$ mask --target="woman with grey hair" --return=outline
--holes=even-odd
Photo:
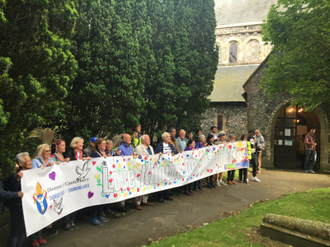
[[[23,241],[25,236],[25,229],[23,213],[22,208],[21,198],[23,197],[23,192],[21,192],[21,185],[20,181],[23,175],[21,171],[31,169],[31,160],[28,152],[21,152],[16,157],[18,168],[16,173],[11,177],[6,180],[6,189],[7,191],[3,191],[0,187],[0,216],[2,214],[3,206],[2,208],[3,203],[2,199],[9,199],[9,208],[11,220],[10,234],[8,238],[7,246],[22,246]],[[0,186],[2,188],[2,184],[0,180]]]
[[[37,147],[37,150],[35,158],[35,159],[32,160],[32,169],[38,168],[42,168],[47,166],[51,166],[54,164],[53,159],[50,158],[51,150],[50,151],[50,146],[47,144],[42,144]]]
[[[205,141],[205,135],[201,134],[200,136],[199,134],[198,141],[197,143],[196,141],[195,148],[202,148],[207,146],[207,143]]]

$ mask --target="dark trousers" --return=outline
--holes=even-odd
[[[247,173],[248,169],[246,168],[242,168],[244,169],[239,169],[239,180],[242,181],[242,177],[244,177],[244,180],[246,183],[247,179]]]
[[[104,205],[99,205],[97,206],[93,206],[92,209],[92,219],[97,219],[97,218],[102,216],[102,213]]]
[[[252,157],[250,161],[251,165],[252,163],[253,173],[253,177],[256,177],[257,169],[258,166],[257,153],[252,153],[251,155]]]
[[[42,238],[42,231],[41,230],[31,235],[30,236],[30,241],[33,242],[38,240]]]
[[[312,170],[315,164],[316,160],[317,154],[316,150],[306,150],[305,168],[305,170]]]
[[[192,191],[192,183],[185,185],[184,188],[185,191]]]
[[[233,181],[235,176],[235,171],[237,170],[230,170],[232,171],[228,171],[227,177],[227,181]]]
[[[202,187],[201,181],[203,180],[199,180],[195,182],[194,181],[194,186],[195,188],[199,188]]]
[[[170,197],[169,194],[169,190],[164,190],[159,192],[158,193],[158,200],[161,200],[165,198],[169,198]]]
[[[7,247],[20,247],[22,246],[25,235],[25,228],[23,215],[22,206],[20,205],[14,204],[9,207],[11,222],[10,234],[8,238]]]
[[[67,225],[71,225],[74,224],[75,219],[77,212],[73,212],[73,213],[66,215],[63,219],[65,226]]]
[[[214,181],[214,175],[207,177],[206,178],[207,183]]]
[[[306,155],[304,154],[299,153],[299,155],[301,163],[301,167],[304,168],[305,166]]]

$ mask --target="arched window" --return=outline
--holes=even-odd
[[[237,52],[238,48],[237,43],[231,43],[229,50],[229,63],[237,63]]]
[[[218,115],[217,120],[217,127],[218,131],[222,131],[223,129],[223,116],[222,115]]]

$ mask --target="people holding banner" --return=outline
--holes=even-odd
[[[178,152],[180,153],[183,151],[179,149],[175,135],[176,135],[176,129],[174,127],[170,127],[172,128],[169,128],[169,133],[171,138],[169,143],[171,143]]]
[[[42,144],[37,147],[36,158],[32,160],[32,165],[31,169],[43,168],[45,167],[54,165],[53,159],[49,157],[51,152],[49,145],[47,144]],[[42,239],[42,231],[38,231],[30,236],[31,242],[32,242],[32,246],[34,246],[33,243],[37,244],[38,240],[38,239]],[[51,226],[53,225],[49,225],[48,227],[44,229],[45,233],[46,233],[51,236],[57,235],[58,231]]]
[[[146,156],[153,155],[155,154],[153,148],[150,144],[150,137],[147,135],[143,135],[141,138],[142,144],[138,145],[135,150],[136,154],[137,155]],[[140,210],[144,209],[140,206],[142,205],[151,206],[154,204],[152,203],[147,201],[148,199],[148,194],[145,195],[136,197],[134,199],[133,198],[136,209]]]
[[[131,137],[129,134],[125,133],[122,138],[123,140],[122,144],[121,144],[117,150],[118,155],[126,156],[130,156],[134,155],[133,148],[131,144]],[[128,212],[129,210],[129,208],[126,208],[125,205],[125,200],[124,200],[118,203],[118,205],[117,210],[121,212]]]
[[[195,143],[195,148],[202,148],[207,146],[207,143],[205,143],[205,135],[201,134],[200,134],[198,138],[199,141]],[[202,190],[203,190],[202,183],[201,185],[202,180],[197,180],[199,181],[194,182],[194,189],[195,191]]]
[[[218,139],[217,144],[225,144],[226,146],[226,135],[224,131],[221,131],[219,135],[218,134]],[[217,178],[217,180],[216,185],[218,186],[222,186],[220,185],[226,186],[227,184],[222,181],[223,177],[223,172],[216,174]]]
[[[214,180],[214,175],[210,175],[212,176],[206,177],[207,187],[207,188],[211,189],[216,187],[213,182]],[[214,145],[214,141],[215,139],[213,134],[211,132],[209,135],[208,133],[207,140],[207,144],[208,146],[212,146]]]
[[[235,180],[234,182],[235,172],[237,170],[233,169],[235,170],[231,170],[227,172],[227,183],[230,185],[236,184]],[[234,143],[236,139],[235,135],[233,134],[231,134],[230,137],[230,143]]]
[[[77,160],[86,160],[87,156],[87,154],[83,151],[84,139],[80,137],[74,137],[71,142],[70,144],[70,148],[72,148],[67,152],[66,157],[67,159],[68,157],[70,161]]]
[[[61,139],[57,139],[53,141],[51,145],[51,154],[50,158],[53,159],[56,164],[59,164],[63,162],[69,162],[69,158],[64,158],[63,153],[64,153],[66,149],[66,145],[64,140]]]
[[[10,232],[7,243],[7,247],[21,247],[25,236],[25,229],[23,213],[21,199],[19,199],[23,197],[23,193],[21,190],[21,186],[20,181],[24,174],[20,171],[31,169],[32,163],[28,152],[22,152],[24,153],[19,153],[16,157],[18,168],[17,172],[11,177],[6,180],[6,186],[5,186],[8,191],[4,191],[2,188],[2,184],[0,181],[0,216],[3,212],[3,207],[4,199],[8,200],[11,222]]]
[[[184,129],[181,129],[179,132],[179,137],[176,139],[178,147],[178,150],[184,151],[184,150],[186,147],[188,140],[189,139],[185,138],[186,132]]]
[[[54,163],[52,159],[50,157],[50,152],[51,154],[50,148],[48,144],[42,144],[37,147],[37,151],[35,157],[36,158],[32,160],[32,169],[38,168],[42,167],[41,168],[48,166],[52,166]]]
[[[112,152],[113,144],[112,140],[108,139],[107,141],[106,139],[106,150],[107,150],[109,154],[108,156],[117,156],[117,155],[115,151],[113,151]]]
[[[98,138],[98,139],[95,143],[95,145],[92,150],[94,152],[91,154],[91,158],[107,158],[109,153],[108,152],[106,149],[106,141],[102,138]],[[110,220],[107,218],[102,216],[104,205],[98,205],[92,207],[92,218],[91,223],[96,226],[102,226],[102,223],[108,222]],[[74,228],[74,224],[72,227]]]
[[[175,148],[170,142],[171,140],[171,136],[168,132],[164,132],[162,135],[162,139],[164,140],[157,144],[157,145],[155,149],[155,153],[171,155],[178,154],[178,152]],[[172,201],[173,199],[174,198],[170,197],[169,192],[168,190],[164,190],[159,192],[158,193],[158,200],[160,203],[164,203],[164,200],[167,200]]]
[[[253,130],[250,130],[249,132],[249,136],[248,138],[251,145],[251,160],[250,162],[252,163],[253,171],[252,170],[253,175],[252,180],[257,182],[261,182],[260,181],[256,176],[257,176],[257,170],[258,164],[256,148],[257,142],[256,138],[254,137],[255,133]]]
[[[245,182],[243,183],[248,183],[247,172],[248,172],[248,168],[241,168],[243,169],[239,169],[239,181],[240,183]],[[248,140],[248,136],[245,134],[244,133],[241,137],[241,141],[245,142],[247,143],[248,155],[249,160],[251,160],[252,156],[250,155],[252,154],[251,151],[251,145],[249,141],[246,140]]]
[[[193,139],[189,139],[186,145],[186,149],[185,147],[184,151],[191,151],[195,149],[195,141]],[[192,188],[192,183],[190,183],[184,186],[185,190],[184,188],[184,193],[189,196],[192,196],[193,195]]]
[[[91,155],[93,151],[92,151],[98,138],[96,137],[92,137],[91,139],[90,137],[90,142],[88,147],[86,147],[83,151],[86,155],[87,156],[91,156]]]

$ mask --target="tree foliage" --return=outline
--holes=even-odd
[[[27,139],[28,133],[36,127],[46,125],[54,118],[58,117],[58,110],[64,106],[62,101],[67,95],[68,82],[73,79],[77,64],[70,50],[70,43],[68,39],[71,37],[77,15],[74,1],[69,0],[51,1],[28,1],[14,0],[6,2],[2,0],[0,4],[0,102],[0,145],[1,151],[0,168],[5,175],[12,168],[13,158],[17,152],[22,151],[34,146],[32,141]]]
[[[263,40],[270,43],[274,46],[273,52],[268,59],[269,67],[262,81],[262,86],[271,98],[279,92],[288,92],[295,98],[292,102],[304,106],[307,110],[311,110],[324,102],[329,102],[330,86],[330,8],[330,2],[322,0],[279,0],[277,5],[273,5],[268,13],[267,23],[263,25],[264,35]]]

